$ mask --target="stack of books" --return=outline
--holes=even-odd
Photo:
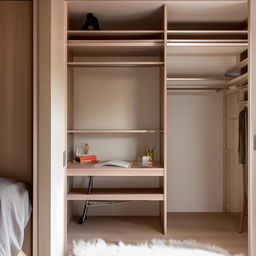
[[[80,163],[97,163],[97,159],[96,155],[86,155],[82,156],[76,157],[76,161]]]

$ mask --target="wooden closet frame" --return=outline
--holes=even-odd
[[[119,30],[113,32],[116,34],[139,34],[140,31],[144,35],[150,33],[162,35],[163,39],[159,40],[99,40],[97,41],[91,40],[87,42],[83,40],[68,40],[68,37],[74,35],[95,34],[99,36],[102,34],[107,35],[114,33],[111,31],[78,31],[66,30],[67,36],[67,50],[78,47],[90,47],[99,46],[113,47],[117,46],[128,47],[159,47],[162,60],[157,62],[80,62],[66,61],[69,68],[76,67],[101,67],[130,66],[162,66],[160,85],[160,130],[146,130],[100,129],[68,129],[66,134],[153,134],[157,134],[160,138],[160,163],[155,163],[153,168],[147,169],[138,167],[135,162],[131,168],[126,169],[120,168],[108,168],[94,167],[94,164],[82,165],[70,163],[67,164],[67,183],[69,177],[99,176],[104,177],[110,176],[115,177],[159,177],[160,181],[160,189],[93,189],[94,194],[86,195],[86,189],[71,189],[67,194],[66,201],[81,200],[117,200],[136,201],[140,200],[145,201],[159,201],[160,205],[160,213],[163,233],[167,234],[167,32],[168,28],[167,19],[167,10],[166,5],[163,5],[162,25],[164,29],[160,30],[129,31]],[[68,21],[68,0],[66,10],[66,16]]]

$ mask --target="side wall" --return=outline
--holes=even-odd
[[[0,176],[25,181],[32,184],[32,156],[33,158],[32,149],[32,1],[0,1],[0,31],[1,35],[0,46],[0,54],[1,58],[0,67],[0,115],[1,119],[0,130],[0,139],[1,143],[0,152]],[[26,228],[23,250],[28,255],[32,254],[31,250],[32,242],[32,220]]]
[[[0,1],[0,30],[1,34],[0,47],[0,54],[1,58],[0,67],[0,98],[1,106],[0,110],[1,122],[1,128],[0,139],[1,143],[0,152],[0,176],[26,181],[31,183],[32,179],[32,1]]]

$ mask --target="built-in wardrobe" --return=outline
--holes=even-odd
[[[245,213],[239,223],[239,215],[235,215],[235,232],[241,231],[246,232],[247,198],[247,165],[239,162],[239,114],[248,106],[248,8],[247,1],[67,1],[66,9],[67,97],[67,167],[66,172],[67,192],[66,196],[67,220],[66,226],[68,251],[74,238],[90,238],[90,228],[96,231],[99,238],[106,230],[103,223],[109,222],[115,225],[127,225],[127,221],[132,225],[140,225],[142,231],[147,232],[147,223],[152,223],[156,233],[168,234],[168,220],[173,217],[167,213]],[[131,168],[101,167],[91,164],[80,164],[75,161],[77,148],[85,144],[89,145],[90,154],[96,155],[99,161],[116,160],[127,160],[132,162]],[[99,20],[100,30],[81,30],[88,13],[93,13]],[[155,154],[152,168],[141,168],[140,158],[153,148]],[[90,222],[97,223],[91,227]],[[83,213],[85,218],[81,221]]]

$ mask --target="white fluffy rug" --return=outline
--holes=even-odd
[[[107,244],[104,240],[98,239],[99,240],[87,241],[80,240],[76,241],[73,241],[73,255],[76,256],[141,256],[232,256],[224,250],[218,247],[204,244],[200,244],[194,241],[176,241],[172,240],[168,241],[160,240],[153,240],[149,242],[138,244],[124,244],[122,241],[117,244]],[[242,256],[242,254],[237,255],[232,255],[235,256]]]

